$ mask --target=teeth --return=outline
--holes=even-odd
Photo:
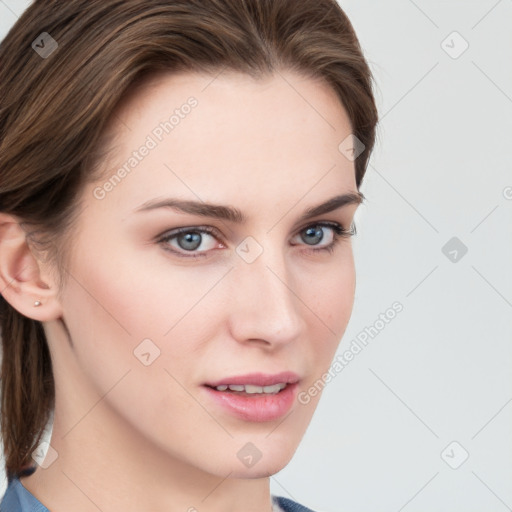
[[[262,393],[263,393],[263,387],[258,386],[254,385],[245,385],[245,392],[249,394]]]
[[[285,388],[286,387],[286,383],[280,383],[275,385],[269,386],[264,386],[263,388],[263,392],[266,393],[276,393]]]
[[[275,385],[260,387],[262,386],[248,385],[221,385],[214,388],[220,391],[226,391],[228,388],[232,391],[244,392],[248,394],[259,394],[263,393],[270,394],[275,394],[277,393],[286,387],[286,383],[280,383]]]

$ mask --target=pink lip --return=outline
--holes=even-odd
[[[208,398],[228,412],[245,421],[258,422],[262,422],[275,420],[285,415],[291,408],[295,400],[298,386],[297,382],[288,385],[277,394],[248,394],[246,395],[238,394],[228,391],[219,391],[208,385],[202,386],[206,393]],[[228,382],[232,384],[241,383],[259,385],[263,385],[255,382],[267,382],[269,386],[274,383],[283,382],[283,374],[279,374],[279,379],[275,380],[277,376],[272,376],[272,382],[269,381],[269,377],[262,379],[261,376],[255,379],[253,373],[253,377],[250,381],[238,379],[240,382],[227,381],[225,380],[215,386],[222,385],[222,382]]]
[[[297,391],[299,377],[295,372],[286,371],[275,374],[254,373],[229,377],[203,385],[210,399],[230,413],[246,421],[259,422],[271,421],[280,418],[288,412],[294,403]],[[242,385],[246,384],[258,386],[271,386],[279,383],[287,383],[286,387],[277,394],[239,394],[228,391],[219,391],[215,389],[217,386],[235,384]]]
[[[227,377],[217,381],[206,383],[206,385],[214,388],[223,385],[236,384],[240,385],[247,384],[259,386],[268,386],[280,383],[294,384],[299,381],[298,375],[292,372],[286,371],[281,373],[270,375],[272,374],[254,373],[237,376]]]

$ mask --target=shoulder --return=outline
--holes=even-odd
[[[43,505],[25,488],[17,477],[15,477],[9,481],[6,491],[0,502],[0,512],[49,512],[49,510]]]
[[[273,501],[274,505],[274,512],[316,512],[311,509],[304,506],[290,499],[284,497],[278,496],[272,496]]]

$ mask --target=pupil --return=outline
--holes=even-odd
[[[318,238],[317,242],[320,242],[323,238],[323,231],[321,227],[314,228],[312,227],[306,230],[307,235],[310,241],[314,238]]]
[[[182,239],[185,240],[185,245],[184,245],[180,243],[181,248],[189,250],[193,250],[200,246],[201,240],[201,235],[198,233],[186,233],[183,237]],[[192,244],[191,246],[187,244]],[[180,238],[177,239],[180,240]]]

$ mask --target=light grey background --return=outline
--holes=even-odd
[[[368,335],[367,345],[328,383],[313,420],[291,463],[271,479],[272,493],[288,496],[314,509],[332,512],[404,511],[497,512],[512,510],[512,49],[512,0],[386,0],[341,0],[341,4],[352,21],[378,83],[377,96],[381,118],[378,140],[362,189],[368,200],[356,213],[357,236],[353,241],[357,272],[357,288],[353,314],[338,352],[342,355],[358,336]],[[4,35],[29,2],[0,0],[0,38]],[[398,300],[404,309],[383,327],[378,318]],[[455,236],[455,245],[441,250]]]

